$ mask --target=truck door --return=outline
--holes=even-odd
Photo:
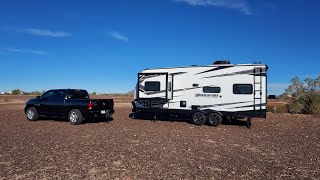
[[[53,96],[49,97],[47,102],[46,103],[47,114],[50,115],[56,115],[63,114],[64,110],[64,103],[66,94],[65,90],[54,90]]]
[[[37,105],[37,109],[38,113],[42,114],[47,115],[49,110],[48,105],[49,98],[50,100],[52,96],[53,98],[54,93],[53,90],[52,90],[45,92],[40,98],[39,103]]]

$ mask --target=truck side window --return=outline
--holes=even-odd
[[[89,95],[88,95],[87,91],[83,90],[81,90],[81,94],[83,99],[89,99]]]
[[[146,81],[145,84],[145,91],[160,91],[160,82],[158,81]]]
[[[70,99],[82,99],[81,92],[82,91],[76,90],[71,90],[73,91],[69,91],[67,96],[69,100]]]
[[[65,91],[63,90],[56,90],[55,89],[53,98],[62,99],[65,97]]]
[[[46,92],[42,95],[42,97],[47,98],[55,96],[54,95],[54,91],[51,90]]]

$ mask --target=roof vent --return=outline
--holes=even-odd
[[[216,65],[225,64],[230,64],[230,61],[228,60],[219,60],[217,61],[216,61],[212,64]]]

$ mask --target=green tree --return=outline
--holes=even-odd
[[[320,114],[320,76],[317,76],[319,77],[313,79],[311,78],[305,78],[304,83],[300,81],[299,77],[294,77],[291,81],[292,84],[286,89],[285,94],[290,96],[291,94],[292,98],[289,105],[289,112],[294,113],[316,114]]]
[[[15,95],[21,94],[22,91],[19,89],[14,89],[13,91],[12,89],[12,94]]]

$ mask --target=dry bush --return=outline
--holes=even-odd
[[[319,77],[313,79],[311,78],[306,78],[303,83],[298,77],[294,77],[291,81],[292,84],[286,89],[285,95],[290,95],[293,97],[290,99],[289,110],[290,113],[303,114],[320,115],[320,76],[317,76]]]
[[[267,112],[278,113],[286,113],[290,112],[288,110],[288,104],[286,103],[269,103],[271,104],[267,104]]]

